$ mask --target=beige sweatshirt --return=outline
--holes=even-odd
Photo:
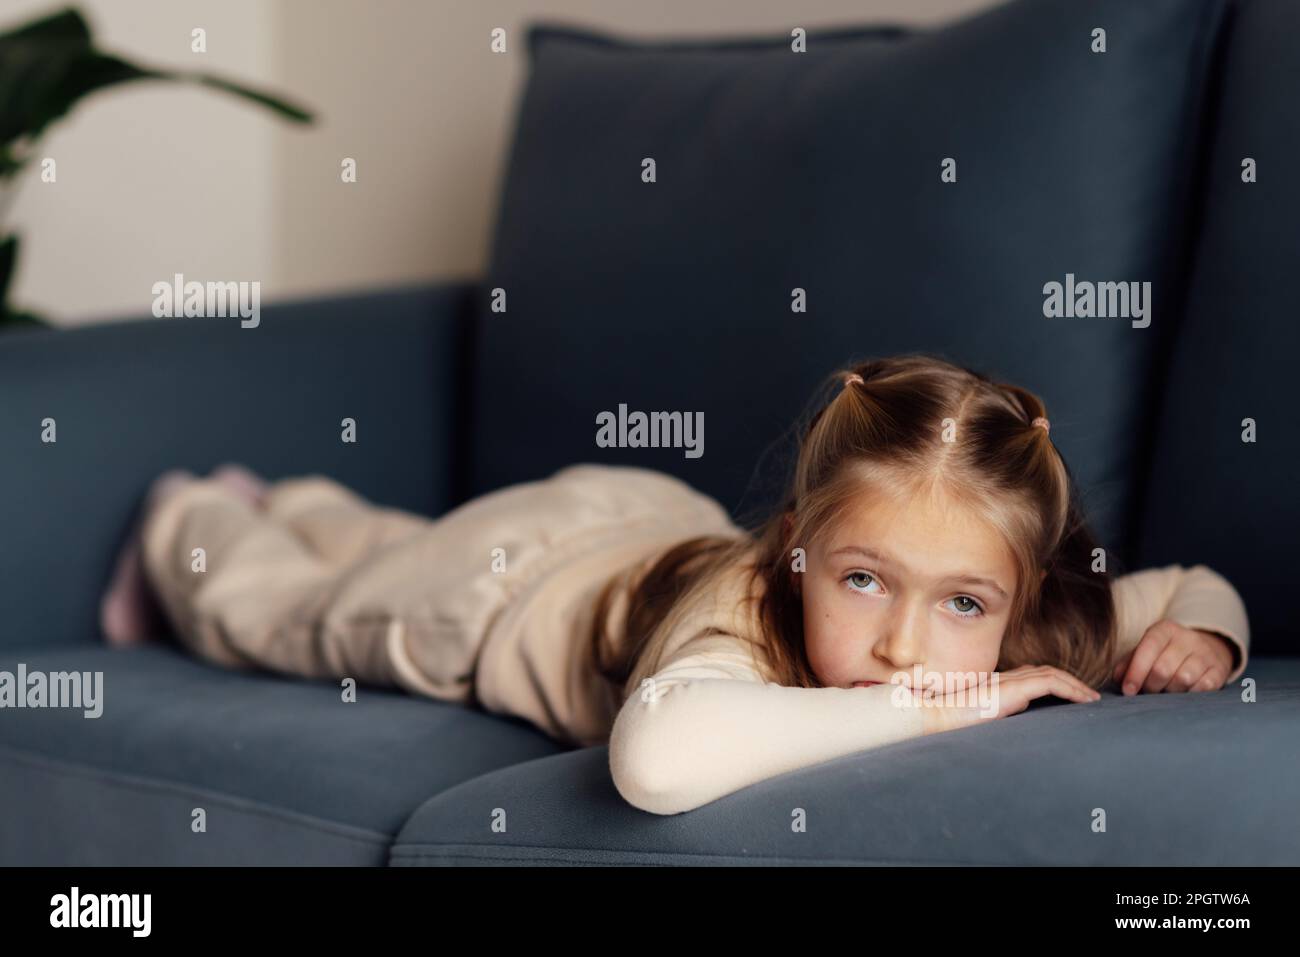
[[[149,513],[142,531],[146,569],[180,636],[195,652],[224,665],[268,668],[313,677],[348,677],[459,703],[476,699],[486,710],[525,718],[556,738],[582,746],[609,742],[612,778],[623,796],[636,807],[663,814],[689,810],[764,778],[922,733],[921,710],[893,707],[891,685],[851,689],[782,687],[762,659],[755,596],[746,594],[742,566],[734,567],[653,655],[645,655],[621,690],[596,675],[589,652],[596,601],[606,582],[617,582],[605,627],[620,641],[632,582],[670,546],[700,534],[749,539],[717,502],[667,473],[627,466],[578,464],[547,477],[481,495],[434,521],[373,506],[331,479],[313,476],[277,481],[262,509],[255,509],[218,480],[192,481]],[[1245,611],[1233,587],[1208,568],[1172,566],[1122,576],[1113,583],[1122,653],[1132,648],[1151,624],[1162,618],[1225,635],[1240,651],[1230,681],[1244,671],[1249,636]],[[209,565],[202,576],[192,572],[192,548],[203,545]]]
[[[699,533],[746,538],[718,503],[675,478],[646,468],[584,464],[563,470],[548,481],[572,494],[553,497],[547,510],[560,513],[565,529],[587,526],[551,555],[545,574],[532,573],[489,630],[476,675],[479,700],[488,709],[525,717],[555,736],[583,746],[608,742],[611,773],[617,789],[633,806],[662,815],[687,811],[771,776],[922,734],[921,710],[894,707],[889,685],[850,689],[789,687],[774,683],[758,644],[757,600],[746,592],[743,569],[737,565],[720,583],[712,603],[681,624],[653,661],[642,660],[621,692],[594,674],[587,648],[598,590],[614,575],[630,583],[670,545]],[[1230,682],[1245,669],[1249,636],[1246,609],[1232,586],[1208,567],[1170,565],[1114,578],[1120,655],[1134,648],[1149,626],[1162,618],[1224,635],[1239,651]],[[617,590],[607,623],[616,629],[627,609],[627,588]],[[601,509],[579,513],[557,503],[586,503],[602,499]],[[518,508],[530,508],[530,499],[520,498]]]
[[[617,789],[633,806],[662,815],[690,810],[769,777],[922,734],[922,709],[897,707],[890,698],[895,688],[885,685],[854,689],[789,687],[771,683],[764,678],[765,665],[741,636],[756,638],[758,633],[752,605],[745,607],[739,571],[720,591],[718,606],[682,627],[651,674],[641,669],[628,686],[632,692],[618,714],[610,738],[610,768]],[[1111,585],[1116,605],[1120,655],[1132,650],[1150,625],[1163,618],[1223,635],[1237,647],[1238,661],[1227,681],[1235,681],[1245,669],[1249,636],[1245,607],[1231,585],[1208,567],[1171,565],[1117,577]],[[651,686],[638,692],[643,677],[652,678]]]

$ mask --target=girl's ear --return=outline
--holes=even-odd
[[[1040,583],[1046,577],[1047,571],[1046,569],[1042,569],[1040,573]]]

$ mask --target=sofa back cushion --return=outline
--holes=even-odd
[[[1144,497],[1140,555],[1144,563],[1203,561],[1227,577],[1243,596],[1251,622],[1252,653],[1300,652],[1289,594],[1300,530],[1300,407],[1292,394],[1295,357],[1300,350],[1295,287],[1300,245],[1300,7],[1294,0],[1249,0],[1237,6],[1224,43],[1221,94],[1214,107],[1216,123],[1204,173],[1206,201],[1193,268],[1187,312],[1172,349],[1168,391],[1161,406],[1149,412],[1159,424],[1153,444],[1154,459]],[[1245,160],[1255,161],[1255,182],[1243,181]]]
[[[205,474],[223,461],[241,462],[271,479],[311,473],[330,475],[376,503],[436,516],[457,497],[455,478],[464,324],[471,296],[465,283],[423,286],[266,306],[257,326],[244,328],[239,319],[191,317],[101,323],[69,330],[39,330],[0,337],[0,448],[5,449],[0,486],[0,648],[100,642],[98,607],[119,549],[138,520],[142,496],[159,472],[178,467]],[[345,418],[355,422],[354,441],[344,442]]]
[[[1188,154],[1196,146],[1209,53],[1225,11],[1220,0],[1023,0],[929,32],[863,28],[809,33],[806,53],[792,52],[790,37],[647,42],[539,24],[528,34],[532,70],[519,116],[488,276],[476,322],[472,492],[538,477],[580,460],[654,467],[687,480],[745,520],[775,503],[793,450],[790,427],[828,373],[858,358],[916,350],[932,352],[1043,394],[1056,442],[1079,480],[1102,542],[1123,553],[1131,530],[1132,495],[1154,394],[1153,361],[1172,330],[1189,185]],[[1044,286],[1077,282],[1150,282],[1154,306],[1144,329],[1123,318],[1046,318]],[[704,455],[679,447],[600,447],[597,416],[625,412],[704,414]],[[806,291],[806,312],[792,311],[796,288]],[[1094,28],[1105,29],[1106,51],[1094,52]],[[955,160],[956,182],[943,181],[945,159]],[[495,288],[505,291],[505,312],[492,310]],[[647,157],[655,161],[655,182],[642,181]]]

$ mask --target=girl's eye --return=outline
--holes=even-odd
[[[948,601],[954,604],[953,610],[959,618],[972,618],[979,617],[984,614],[982,607],[977,601],[969,596],[960,595]],[[867,590],[871,584],[879,584],[872,574],[864,572],[856,571],[848,574],[843,580],[850,591],[859,594],[872,594],[876,593]],[[867,581],[863,584],[857,584],[862,579]]]
[[[859,586],[854,584],[854,581],[858,579],[866,579],[870,582],[875,582],[874,576],[864,572],[851,572],[846,576],[844,580],[850,591],[861,593],[873,593],[866,591],[866,585]]]
[[[968,607],[960,607],[954,608],[959,617],[965,617],[970,618],[977,617],[983,613],[981,606],[973,599],[968,596],[958,596],[949,600],[954,603],[967,603]]]

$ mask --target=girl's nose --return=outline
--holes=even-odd
[[[907,670],[921,662],[924,656],[924,632],[923,615],[900,604],[890,609],[881,624],[881,634],[877,644],[882,658],[896,670]]]

